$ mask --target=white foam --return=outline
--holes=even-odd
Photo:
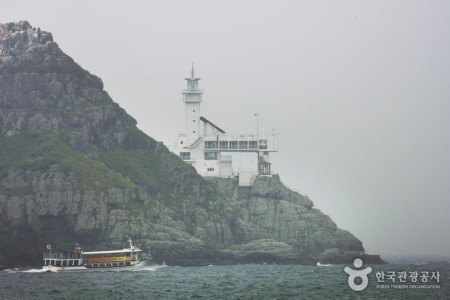
[[[131,270],[133,271],[155,271],[164,266],[155,265],[151,265],[153,266],[146,266],[134,269]]]
[[[323,264],[319,262],[318,261],[317,266],[324,267],[329,267],[333,265],[329,264]]]
[[[48,271],[48,270],[42,268],[40,269],[34,269],[24,270],[21,272],[28,273],[40,273]]]

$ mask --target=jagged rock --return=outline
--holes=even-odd
[[[313,207],[312,201],[308,198],[290,190],[283,185],[281,183],[279,175],[275,175],[271,178],[265,177],[260,177],[258,181],[255,182],[251,190],[252,196],[259,196],[265,198],[270,198],[280,200],[285,200],[309,208]]]
[[[100,79],[84,70],[62,51],[54,41],[50,33],[33,28],[27,21],[0,25],[0,255],[10,264],[40,263],[40,254],[46,244],[52,244],[55,250],[67,248],[73,241],[80,241],[89,249],[117,246],[131,237],[144,249],[151,248],[155,259],[187,263],[212,261],[245,262],[248,255],[259,255],[260,260],[279,259],[297,261],[319,255],[328,249],[362,251],[362,243],[348,232],[339,229],[330,218],[314,208],[310,199],[286,188],[278,176],[257,178],[252,188],[239,188],[237,179],[202,178],[188,165],[170,152],[162,143],[158,143],[137,129],[135,120],[114,102],[104,90]]]

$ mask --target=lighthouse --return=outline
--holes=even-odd
[[[183,95],[183,101],[185,104],[185,126],[186,140],[187,144],[190,144],[197,140],[200,136],[200,103],[202,102],[203,94],[203,90],[198,89],[198,83],[201,78],[197,78],[195,77],[193,65],[192,64],[191,74],[191,78],[185,78],[187,84],[187,88],[182,91]]]
[[[233,134],[227,133],[215,124],[201,115],[200,106],[203,100],[203,90],[199,88],[199,82],[200,78],[196,77],[193,66],[192,65],[190,77],[186,78],[187,88],[182,90],[183,100],[185,107],[185,133],[179,134],[173,150],[173,152],[186,162],[192,165],[197,171],[201,175],[205,177],[233,177],[238,176],[240,186],[251,186],[256,176],[270,176],[272,173],[269,158],[269,152],[278,152],[278,135],[274,130],[270,133],[262,134],[257,131],[256,134]],[[256,155],[256,162],[253,169],[244,169],[240,166],[237,166],[236,171],[233,165],[233,153],[239,153],[249,155]],[[251,112],[248,116],[252,117]]]

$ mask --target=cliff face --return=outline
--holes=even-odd
[[[136,127],[136,121],[114,102],[104,90],[100,79],[84,70],[62,51],[53,40],[50,33],[32,28],[27,21],[0,25],[0,264],[39,264],[44,245],[52,244],[53,249],[65,249],[78,240],[88,249],[114,247],[120,246],[129,236],[144,249],[150,248],[154,257],[169,262],[186,264],[212,260],[222,262],[250,261],[258,257],[275,260],[298,261],[321,255],[363,250],[361,242],[348,232],[338,229],[332,220],[313,207],[311,200],[284,187],[278,176],[258,178],[252,188],[238,187],[237,179],[203,179],[193,169],[167,150],[165,146],[148,137]]]

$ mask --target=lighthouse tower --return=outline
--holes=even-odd
[[[196,141],[201,135],[200,132],[200,103],[202,102],[203,94],[203,90],[198,89],[198,81],[202,78],[197,78],[195,77],[193,65],[192,64],[191,74],[191,78],[184,78],[187,82],[187,88],[182,91],[183,95],[183,101],[185,104],[185,123],[186,143],[189,145]]]

